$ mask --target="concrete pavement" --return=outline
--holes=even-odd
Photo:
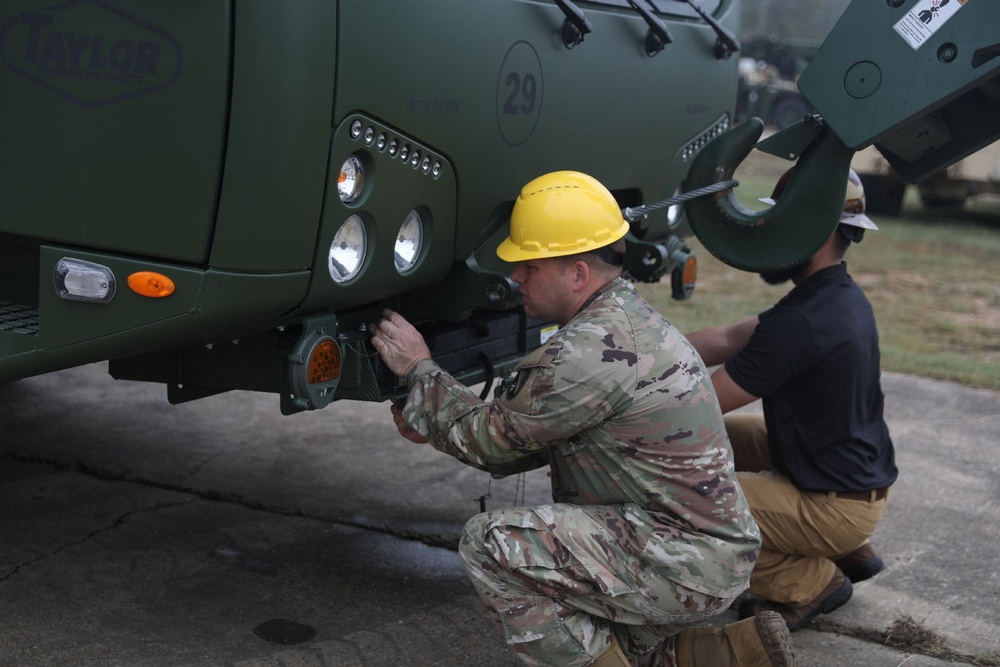
[[[60,664],[177,666],[182,665],[513,665],[512,661],[450,548],[465,519],[485,507],[548,501],[544,472],[498,481],[394,435],[386,406],[344,402],[314,413],[281,417],[275,396],[233,393],[179,406],[167,405],[162,387],[113,381],[96,365],[0,386],[0,666],[25,667]],[[927,667],[952,663],[1000,665],[1000,454],[1000,394],[890,373],[884,377],[888,417],[901,471],[887,515],[873,541],[888,566],[882,574],[856,586],[852,602],[792,636],[800,667],[852,664],[867,667]]]

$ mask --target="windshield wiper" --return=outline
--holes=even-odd
[[[739,44],[732,33],[718,22],[715,18],[708,14],[693,0],[673,0],[679,2],[684,2],[693,8],[696,13],[714,30],[717,36],[716,47],[716,55],[717,59],[728,59],[734,53],[740,50]]]
[[[665,24],[648,9],[640,5],[634,0],[628,0],[629,5],[639,13],[648,25],[649,29],[646,40],[646,54],[651,57],[654,56],[662,50],[665,46],[673,41],[673,39]]]
[[[584,36],[592,31],[592,26],[589,21],[580,9],[569,0],[554,0],[565,16],[562,28],[562,36],[564,45],[567,49],[571,49],[583,42]]]

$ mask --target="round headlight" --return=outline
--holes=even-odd
[[[394,250],[394,260],[396,269],[400,274],[404,274],[412,269],[419,255],[422,246],[423,232],[423,220],[417,210],[411,210],[404,220],[397,235]]]
[[[352,155],[345,160],[340,169],[337,185],[339,196],[342,202],[349,203],[357,199],[361,192],[364,184],[364,168],[360,160],[356,157]]]
[[[328,267],[331,278],[337,283],[341,283],[351,279],[357,274],[361,267],[366,253],[366,233],[364,223],[358,215],[352,215],[338,229],[330,246],[328,260]]]

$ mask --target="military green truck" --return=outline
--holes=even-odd
[[[719,259],[748,271],[772,270],[806,258],[826,240],[838,221],[853,153],[873,144],[906,180],[918,180],[1000,138],[1000,2],[923,0],[854,0],[797,83],[817,111],[760,144],[761,120],[734,125],[740,0],[424,0],[187,0],[4,0],[0,11],[0,308],[0,383],[107,359],[113,377],[165,383],[171,403],[236,389],[276,392],[283,413],[322,408],[335,399],[386,400],[405,390],[372,352],[367,328],[388,305],[418,323],[441,365],[469,384],[492,380],[546,338],[552,327],[525,317],[508,266],[495,255],[520,186],[542,173],[565,168],[590,173],[610,188],[631,222],[625,268],[635,281],[669,277],[676,296],[688,295],[696,270],[685,240],[692,232]],[[783,196],[771,210],[751,211],[732,192],[734,170],[755,146],[799,161]]]
[[[813,110],[808,101],[798,90],[795,80],[785,78],[775,66],[765,61],[743,56],[739,62],[739,75],[736,114],[738,122],[753,117],[761,118],[765,124],[781,130],[797,122]]]
[[[814,110],[811,104],[798,89],[797,80],[821,44],[818,40],[783,37],[775,35],[758,36],[745,40],[741,47],[738,71],[738,86],[735,114],[738,123],[754,116],[760,118],[765,124],[781,130],[797,122]]]
[[[922,205],[929,209],[958,210],[969,200],[984,195],[1000,195],[1000,141],[994,143],[912,184],[917,191]],[[911,184],[904,180],[891,166],[888,160],[873,145],[860,151],[855,155],[852,165],[864,184],[868,207],[872,213],[894,216],[900,215],[906,190]]]
[[[624,208],[667,198],[677,192],[696,153],[731,124],[740,8],[738,0],[597,0],[584,2],[525,0],[295,0],[194,0],[187,2],[136,0],[5,0],[0,7],[0,120],[6,138],[0,158],[0,383],[107,359],[115,378],[163,382],[172,403],[234,389],[279,393],[283,413],[320,408],[337,399],[383,400],[401,391],[397,381],[374,357],[366,327],[389,305],[419,323],[441,364],[468,383],[490,380],[538,344],[551,328],[523,316],[510,270],[494,253],[521,185],[544,172],[570,168],[589,173],[610,187]],[[680,297],[689,293],[695,275],[682,206],[672,206],[636,218],[629,236],[631,276],[648,282],[671,275]]]

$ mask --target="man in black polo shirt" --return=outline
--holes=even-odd
[[[851,170],[840,224],[827,243],[808,260],[779,272],[761,275],[768,284],[794,283],[795,287],[771,309],[741,322],[697,331],[687,335],[708,366],[720,365],[711,376],[724,414],[762,397],[764,415],[727,415],[726,422],[739,479],[762,534],[764,544],[750,580],[750,596],[738,608],[742,619],[769,608],[780,612],[792,631],[846,603],[852,593],[851,583],[870,578],[884,567],[869,541],[887,506],[888,489],[897,477],[893,446],[883,414],[878,335],[874,316],[867,298],[848,273],[844,255],[851,243],[861,241],[865,230],[878,228],[864,213],[864,191],[856,174]],[[790,171],[777,184],[769,204],[781,195]]]

